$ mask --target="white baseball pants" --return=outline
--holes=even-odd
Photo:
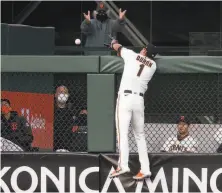
[[[138,149],[139,159],[141,166],[141,172],[144,174],[150,173],[150,166],[145,138],[144,131],[144,98],[136,94],[120,93],[118,96],[117,100],[116,109],[116,119],[117,137],[119,149],[119,158],[118,165],[121,169],[126,170],[130,169],[129,168],[128,164],[129,158],[129,153],[128,134],[130,123],[131,122],[134,134]]]

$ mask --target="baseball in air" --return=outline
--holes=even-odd
[[[81,44],[81,40],[80,39],[76,39],[75,42],[76,45],[80,45]]]

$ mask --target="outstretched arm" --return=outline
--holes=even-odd
[[[83,14],[85,19],[82,23],[80,27],[83,34],[84,33],[86,35],[91,35],[92,33],[92,27],[90,15],[90,11],[88,11],[88,15],[87,16],[84,12]]]
[[[116,51],[117,51],[117,55],[120,56],[125,60],[130,59],[128,58],[136,53],[134,52],[133,51],[128,49],[124,47],[120,44],[119,44],[117,40],[113,39],[111,43],[110,47]]]
[[[126,10],[122,12],[121,8],[120,10],[119,8],[119,18],[116,20],[111,20],[113,23],[112,30],[115,32],[120,32],[126,23],[125,20],[125,16]]]
[[[120,54],[120,52],[123,46],[120,44],[119,44],[117,40],[112,40],[111,44],[111,48],[115,50],[115,52],[116,50],[119,56]]]

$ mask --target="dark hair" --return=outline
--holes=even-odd
[[[7,99],[1,99],[1,103],[3,102],[7,102],[10,106],[11,105],[10,101]]]
[[[188,125],[190,125],[190,122],[188,118],[184,116],[180,116],[177,121],[177,125],[178,124],[181,122],[186,123]]]

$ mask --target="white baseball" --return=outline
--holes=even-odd
[[[81,40],[80,39],[76,39],[75,42],[76,45],[80,45],[81,44]]]

